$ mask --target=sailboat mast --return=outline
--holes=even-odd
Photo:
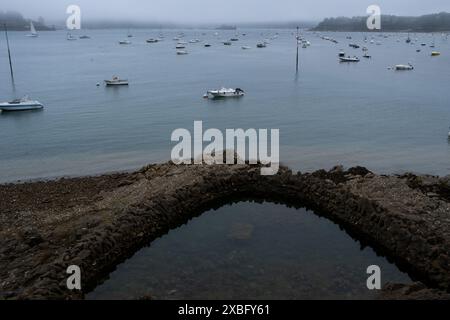
[[[297,25],[296,46],[297,44],[296,60],[296,71],[298,74],[299,64],[299,43],[298,45],[299,37],[299,28]]]
[[[4,27],[6,39],[7,44],[8,54],[10,69],[11,77],[13,85],[14,85],[14,76],[12,64],[10,49],[9,42],[8,34],[7,30],[7,26],[8,25],[4,24]]]

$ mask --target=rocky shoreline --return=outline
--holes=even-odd
[[[256,199],[307,207],[339,224],[360,239],[388,256],[422,282],[409,286],[398,284],[387,285],[380,295],[380,299],[450,299],[450,187],[450,178],[411,175],[395,176],[376,175],[361,166],[344,171],[340,166],[328,171],[322,170],[312,173],[295,173],[283,166],[276,176],[260,176],[260,166],[251,165],[177,166],[171,163],[146,166],[137,172],[39,182],[0,185],[0,299],[80,299],[102,281],[116,265],[126,259],[143,246],[208,209],[239,199]],[[79,265],[82,271],[82,292],[71,291],[66,288],[66,268],[70,265]]]

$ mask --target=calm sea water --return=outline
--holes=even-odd
[[[193,120],[204,120],[204,128],[280,128],[281,161],[296,169],[311,170],[341,164],[348,166],[359,165],[384,173],[411,171],[447,175],[450,165],[450,147],[446,138],[450,121],[450,41],[440,35],[418,34],[418,45],[405,44],[406,35],[391,35],[387,39],[376,37],[383,45],[366,44],[373,59],[354,64],[339,64],[337,56],[339,49],[344,49],[348,54],[362,56],[362,51],[348,48],[348,42],[363,44],[363,34],[352,34],[353,40],[345,40],[346,33],[322,33],[341,41],[337,45],[321,39],[312,33],[304,34],[312,44],[308,49],[300,49],[300,75],[295,76],[295,42],[290,30],[239,30],[247,34],[231,46],[223,46],[220,41],[234,36],[234,31],[220,31],[217,37],[212,30],[184,30],[186,41],[197,38],[212,44],[212,48],[204,48],[202,43],[186,45],[190,55],[176,56],[172,38],[180,31],[162,30],[166,41],[154,44],[144,43],[147,38],[158,36],[160,30],[136,30],[130,46],[119,46],[118,41],[126,38],[126,30],[98,30],[84,32],[92,36],[90,40],[67,41],[65,32],[41,32],[38,39],[25,38],[25,33],[11,32],[10,38],[16,78],[17,96],[27,94],[45,104],[45,111],[0,114],[0,181],[68,175],[90,174],[135,168],[150,162],[169,160],[172,146],[170,135],[175,128],[193,129]],[[248,94],[240,100],[214,101],[201,99],[206,90],[223,86],[243,88]],[[5,43],[2,35],[0,46],[0,101],[14,97],[10,82]],[[106,88],[95,84],[116,75],[130,79],[129,88]],[[412,72],[395,72],[386,68],[393,65],[412,62],[416,69]],[[422,53],[415,52],[421,42],[430,44],[434,41],[442,56],[431,58],[431,47],[422,47]],[[264,49],[255,48],[256,43],[277,33],[280,35]],[[241,50],[242,45],[252,46],[252,50]]]
[[[106,281],[87,296],[88,299],[134,299],[149,295],[156,299],[371,299],[376,297],[377,292],[366,289],[367,267],[374,264],[380,266],[382,286],[388,282],[411,283],[409,276],[367,247],[362,247],[336,225],[303,209],[296,209],[268,203],[261,204],[244,202],[209,211],[152,243],[150,247],[140,250],[132,258],[118,266]]]

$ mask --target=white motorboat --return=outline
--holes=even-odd
[[[119,44],[124,45],[130,45],[131,43],[131,41],[127,40],[126,40],[119,41]]]
[[[242,46],[241,48],[244,50],[248,50],[252,48],[249,46]]]
[[[116,76],[112,76],[114,77],[110,80],[104,80],[106,86],[120,86],[129,85],[129,83],[127,79],[120,79],[120,78]]]
[[[68,33],[66,39],[69,41],[74,41],[78,39],[70,33]]]
[[[410,64],[404,65],[400,64],[395,66],[395,70],[399,71],[412,70],[415,68],[409,63]]]
[[[245,92],[242,89],[238,88],[234,89],[230,88],[220,88],[222,89],[214,90],[210,90],[206,93],[214,98],[220,98],[235,97],[239,97],[244,96]]]
[[[177,55],[186,55],[189,53],[187,51],[183,50],[177,50]]]
[[[27,37],[38,37],[38,34],[36,30],[32,21],[30,21],[30,34],[27,35]]]
[[[25,98],[18,99],[8,102],[0,103],[0,110],[5,111],[18,111],[35,110],[42,109],[43,105],[38,101],[34,100],[31,100],[27,97],[23,97]]]
[[[160,41],[158,39],[150,38],[151,39],[147,39],[146,42],[149,43],[156,43]]]
[[[178,44],[177,44],[175,48],[178,49],[185,49],[185,45],[184,45],[180,43]]]
[[[353,57],[347,56],[349,57],[342,57],[338,58],[340,59],[340,62],[359,62],[360,60],[359,58],[355,56],[356,57],[351,58]]]
[[[266,47],[266,43],[264,42],[260,43],[258,43],[257,46],[257,48],[265,48]]]

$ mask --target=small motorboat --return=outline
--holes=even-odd
[[[69,41],[74,41],[78,39],[70,33],[68,33],[66,39]]]
[[[226,46],[230,46],[233,44],[229,41],[226,41],[222,43]]]
[[[205,42],[204,47],[211,47],[211,44],[207,43],[206,44]]]
[[[78,38],[81,39],[90,39],[90,36],[86,35],[82,35]]]
[[[345,57],[345,52],[342,50],[341,50],[338,55],[340,57]]]
[[[24,97],[20,99],[16,99],[9,102],[0,103],[0,110],[5,111],[21,111],[34,110],[43,109],[44,106],[38,101],[34,100],[30,100],[28,97]]]
[[[367,52],[362,56],[365,58],[370,59],[371,57],[372,56],[367,53],[369,52]]]
[[[150,38],[151,39],[147,39],[146,42],[149,43],[156,43],[160,41],[158,39]]]
[[[440,52],[434,51],[431,53],[431,56],[439,56],[442,54]]]
[[[356,44],[349,44],[349,47],[351,47],[355,49],[361,48],[360,47],[360,46]]]
[[[234,89],[228,88],[230,89],[224,88],[216,90],[210,90],[206,93],[214,98],[218,98],[237,97],[241,97],[245,95],[245,93],[242,89],[238,88]]]
[[[359,62],[360,60],[359,58],[355,56],[356,57],[352,57],[348,56],[349,57],[342,57],[338,58],[340,59],[340,62]]]
[[[183,50],[177,50],[176,54],[179,55],[186,55],[189,53],[187,51]]]
[[[266,47],[266,43],[264,41],[263,43],[258,43],[257,46],[256,44],[257,48],[265,48]]]
[[[119,41],[119,44],[122,45],[130,45],[131,43],[131,41],[127,40],[126,40]]]
[[[414,68],[410,62],[409,64],[405,65],[399,64],[401,65],[397,65],[393,68],[397,71],[401,71],[414,70]]]
[[[104,80],[106,86],[120,86],[129,85],[129,84],[128,80],[124,79],[120,79],[120,78],[116,76],[112,76],[114,77],[110,80]]]
[[[229,40],[235,42],[238,41],[240,40],[237,38],[232,38]]]
[[[252,48],[249,46],[242,46],[241,48],[244,50],[248,50]]]
[[[178,49],[185,49],[185,45],[180,43],[178,43],[175,48]]]

